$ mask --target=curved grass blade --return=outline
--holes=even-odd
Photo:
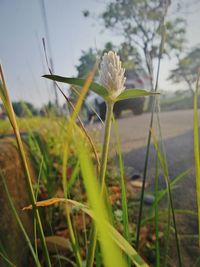
[[[95,170],[91,160],[89,151],[82,140],[78,140],[80,141],[76,141],[76,147],[79,158],[83,179],[87,195],[88,200],[95,218],[95,227],[97,230],[98,237],[100,244],[101,249],[104,263],[106,267],[112,266],[127,267],[127,265],[121,254],[119,248],[113,240],[109,235],[110,230],[105,222],[108,222],[109,220],[108,212],[104,203],[100,197],[101,187],[96,178]],[[96,241],[94,245],[96,247]]]

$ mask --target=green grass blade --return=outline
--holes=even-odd
[[[122,100],[134,98],[139,97],[146,96],[150,96],[157,95],[160,93],[156,92],[149,91],[142,89],[127,89],[125,90],[117,97],[116,102]]]
[[[100,197],[100,186],[97,181],[95,173],[91,160],[89,156],[90,154],[82,142],[76,140],[76,147],[78,154],[80,162],[81,169],[86,190],[89,202],[92,209],[94,213],[95,219],[96,228],[98,231],[98,238],[100,242],[104,264],[108,267],[113,266],[120,267],[127,266],[121,254],[119,249],[113,241],[109,236],[109,230],[104,221],[108,221],[108,215],[104,203]]]
[[[199,245],[199,249],[200,247],[200,164],[199,145],[199,134],[198,115],[198,95],[199,79],[200,73],[199,75],[196,84],[196,86],[194,96],[194,155],[195,159],[196,175],[196,192],[197,198],[198,216],[198,231],[199,239],[198,241]]]
[[[158,181],[159,177],[158,172],[158,159],[156,156],[155,176],[155,227],[156,243],[155,247],[156,259],[156,267],[160,267],[160,254],[159,237],[159,223],[158,206]]]

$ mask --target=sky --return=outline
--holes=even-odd
[[[3,66],[11,98],[14,101],[23,100],[31,102],[38,107],[50,100],[53,100],[53,90],[50,82],[41,77],[44,74],[48,73],[44,57],[42,43],[42,39],[45,35],[44,21],[43,19],[41,5],[42,0],[0,0],[0,61]],[[78,65],[81,52],[91,47],[101,49],[107,41],[111,41],[115,44],[119,44],[123,39],[110,31],[102,31],[103,27],[97,18],[84,18],[83,14],[83,10],[90,10],[91,14],[96,13],[97,15],[104,10],[105,6],[109,1],[103,0],[44,0],[45,4],[54,68],[54,73],[65,76],[76,76],[77,72],[75,66]],[[188,48],[193,47],[200,43],[200,36],[199,32],[200,20],[200,0],[197,0],[195,5],[186,4],[185,13],[179,14],[187,18],[187,30]],[[172,57],[171,59],[165,58],[161,65],[160,80],[159,84],[160,88],[167,90],[172,88],[177,89],[178,87],[166,81],[166,78],[169,74],[170,69],[175,67],[176,62]],[[60,104],[64,102],[62,96],[58,96]],[[63,86],[64,90],[68,86]]]

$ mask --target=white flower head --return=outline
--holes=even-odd
[[[104,53],[101,64],[100,65],[100,74],[99,83],[103,85],[107,90],[109,94],[110,97],[114,99],[125,89],[124,84],[126,79],[124,75],[125,71],[125,69],[121,67],[121,63],[120,58],[116,53],[117,52],[109,51],[108,53]]]

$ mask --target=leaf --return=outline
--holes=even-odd
[[[52,198],[50,199],[49,199],[41,201],[36,202],[36,206],[37,208],[42,207],[50,206],[58,203],[66,201],[64,198]],[[32,205],[29,205],[27,206],[22,209],[23,211],[26,210],[30,210],[32,209]]]
[[[84,85],[86,81],[85,79],[75,78],[64,77],[56,75],[44,75],[41,77],[44,77],[51,80],[64,83],[80,86],[80,87],[84,86]],[[97,83],[93,82],[90,86],[90,90],[91,90],[106,100],[108,95],[106,88],[101,85]]]
[[[116,102],[122,100],[134,98],[139,97],[146,96],[150,96],[160,94],[155,92],[145,90],[143,89],[127,89],[124,91],[117,97]]]

